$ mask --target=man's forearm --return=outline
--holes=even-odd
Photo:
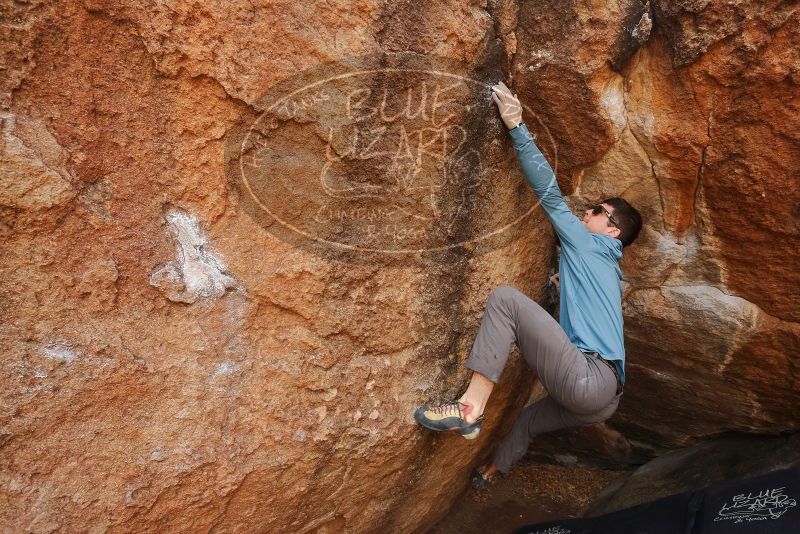
[[[521,167],[530,185],[551,221],[562,244],[575,250],[586,250],[590,245],[590,237],[588,231],[581,222],[570,210],[560,191],[553,171],[546,159],[534,142],[532,136],[522,120],[522,106],[519,100],[504,83],[499,82],[492,87],[492,97],[497,106],[504,124],[508,128],[520,161]]]
[[[554,208],[558,203],[563,202],[563,197],[558,186],[553,170],[542,153],[536,145],[531,134],[524,123],[509,131],[520,162],[521,167],[531,187],[545,209]]]
[[[521,168],[544,210],[550,219],[558,235],[562,242],[577,248],[585,247],[589,239],[588,233],[579,220],[570,210],[559,188],[554,172],[544,156],[535,143],[531,134],[523,122],[509,131],[520,162]]]

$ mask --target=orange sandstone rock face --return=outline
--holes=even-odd
[[[148,532],[414,531],[434,524],[466,485],[466,472],[502,438],[529,392],[532,378],[514,358],[492,399],[482,437],[475,443],[421,431],[410,417],[418,403],[457,395],[467,376],[462,369],[490,289],[507,281],[543,303],[547,270],[554,260],[552,232],[539,209],[504,228],[535,205],[498,118],[479,86],[508,76],[528,108],[526,118],[576,207],[604,196],[624,195],[640,208],[648,223],[638,243],[625,252],[628,386],[610,432],[589,432],[590,440],[613,436],[614,451],[630,451],[617,432],[647,447],[673,446],[728,429],[770,433],[798,429],[791,407],[798,405],[797,247],[798,101],[798,11],[790,6],[772,10],[747,4],[621,2],[612,7],[576,3],[324,3],[137,3],[122,1],[53,6],[35,3],[2,8],[4,75],[0,89],[3,272],[1,341],[5,350],[0,438],[3,524],[34,532],[128,530]],[[422,116],[343,121],[347,94],[339,89],[289,117],[273,110],[261,95],[346,58],[369,57],[383,66],[404,67],[379,53],[436,57],[469,81],[449,101],[451,130],[466,133],[457,149]],[[329,160],[341,165],[326,191],[349,194],[360,218],[375,201],[369,186],[379,183],[423,233],[381,233],[429,247],[419,254],[378,253],[314,246],[285,232],[287,226],[254,210],[265,198],[297,217],[319,208],[316,166]],[[406,87],[420,87],[420,70],[393,78],[375,76],[345,86],[349,91],[390,89],[389,111],[401,109]],[[434,128],[426,138],[384,136],[373,146],[385,159],[346,157],[352,134],[369,128],[396,134]],[[259,161],[261,184],[283,184],[280,198],[268,188],[250,193],[231,173],[233,163]],[[258,124],[259,141],[231,153],[229,141],[243,124]],[[355,227],[326,227],[325,239],[349,244]]]
[[[412,420],[413,410],[422,402],[456,396],[467,377],[462,369],[488,293],[506,280],[540,299],[553,256],[552,233],[535,209],[489,246],[479,239],[491,224],[534,207],[485,84],[501,78],[510,54],[499,37],[512,38],[514,10],[453,2],[436,6],[328,2],[311,8],[299,3],[235,4],[84,2],[59,6],[34,3],[2,7],[2,49],[8,74],[2,80],[2,309],[3,383],[0,441],[2,451],[0,523],[15,531],[272,532],[411,530],[435,523],[467,484],[464,474],[501,435],[496,429],[532,385],[532,377],[514,362],[500,387],[486,435],[476,443],[422,431]],[[327,62],[381,52],[433,54],[456,63],[466,77],[481,83],[449,99],[450,117],[435,116],[440,136],[429,135],[425,164],[429,204],[455,219],[452,236],[439,234],[441,250],[418,254],[339,257],[335,248],[314,250],[297,240],[286,240],[245,207],[246,197],[227,171],[226,142],[238,126],[267,112],[259,98],[270,89]],[[346,147],[343,135],[329,145],[328,128],[343,114],[329,102],[316,103],[313,116],[284,117],[267,147],[281,146],[267,162],[292,184],[280,205],[297,205],[296,216],[319,206],[303,205],[301,173]],[[443,179],[434,156],[446,126],[467,136],[445,155],[479,154],[480,160],[445,158],[450,173]],[[348,160],[362,184],[381,182],[391,169],[386,161]],[[426,199],[411,181],[397,181],[392,193],[413,216]],[[427,119],[401,117],[390,126],[409,133],[400,155],[417,154],[420,142],[410,134]],[[467,197],[459,184],[473,175],[482,180]],[[389,115],[398,111],[404,91],[392,89]],[[348,89],[371,88],[381,94],[374,78]],[[449,226],[428,215],[431,230]],[[414,73],[393,80],[414,86]]]

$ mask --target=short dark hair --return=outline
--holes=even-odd
[[[619,239],[624,247],[632,243],[638,236],[642,227],[642,216],[634,207],[625,200],[621,198],[614,197],[604,200],[603,203],[610,205],[613,209],[612,215],[619,224],[617,226],[620,230]]]

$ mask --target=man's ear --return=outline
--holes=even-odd
[[[618,238],[621,232],[620,228],[614,227],[609,227],[607,230],[607,234],[614,238]]]

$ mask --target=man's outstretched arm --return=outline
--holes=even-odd
[[[560,190],[551,166],[534,142],[531,134],[521,119],[521,106],[518,100],[502,82],[497,86],[492,87],[495,92],[493,98],[499,108],[505,124],[510,128],[510,134],[524,174],[546,213],[550,219],[562,244],[577,249],[589,248],[590,234],[581,222],[570,210]]]

